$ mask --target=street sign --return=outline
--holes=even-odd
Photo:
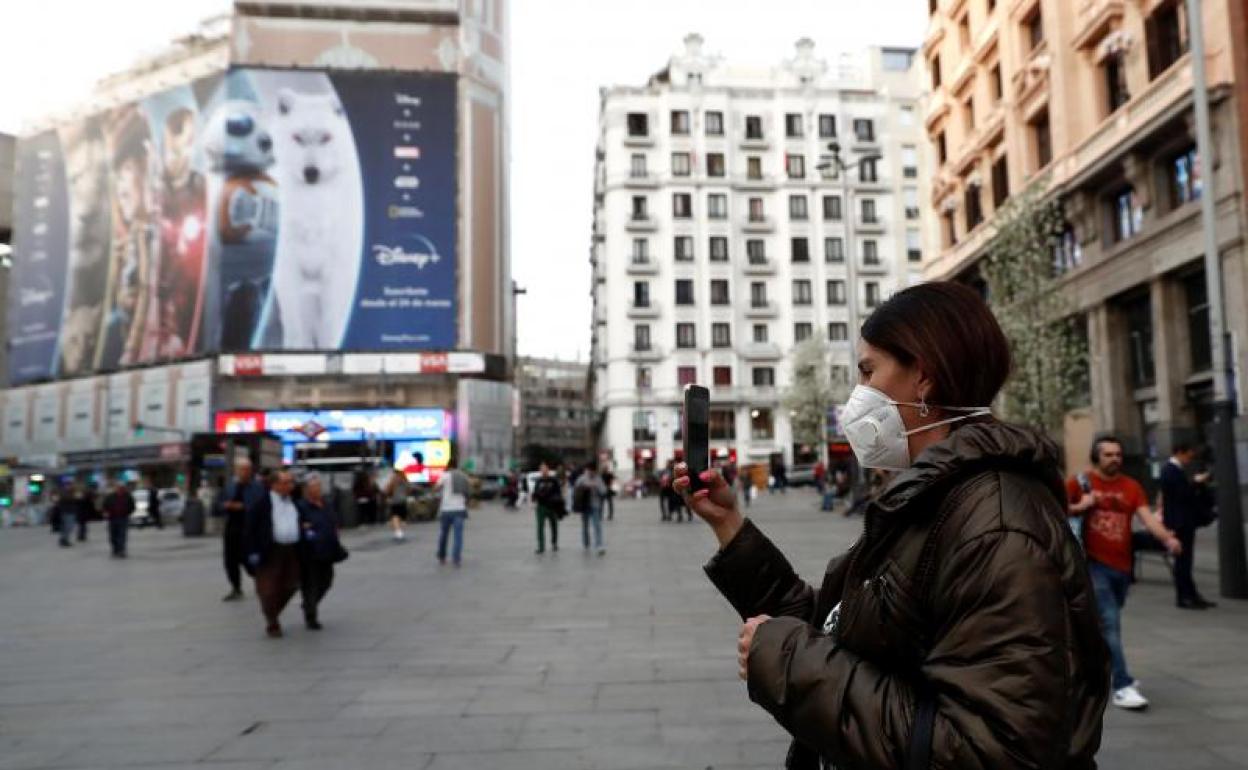
[[[294,430],[310,440],[314,439],[326,431],[326,427],[314,420],[309,420],[299,426]]]

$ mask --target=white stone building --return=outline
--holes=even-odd
[[[870,49],[860,56],[819,59],[810,40],[798,41],[794,58],[774,67],[740,67],[703,52],[701,36],[689,35],[683,51],[645,85],[603,89],[594,196],[592,377],[600,451],[609,454],[624,478],[679,456],[682,386],[695,381],[712,389],[712,453],[750,465],[780,453],[788,464],[809,458],[818,448],[794,446],[780,398],[791,377],[787,361],[796,344],[811,336],[827,341],[832,377],[849,381],[848,301],[856,296],[859,320],[891,292],[920,279],[919,191],[926,188],[919,115],[920,73],[910,49]],[[817,168],[831,141],[837,141],[845,164],[880,155],[841,176]],[[849,257],[856,264],[856,287],[847,288]]]

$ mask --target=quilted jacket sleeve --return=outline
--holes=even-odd
[[[704,568],[712,582],[744,619],[764,614],[774,617],[788,616],[796,618],[809,619],[814,611],[816,600],[816,590],[800,579],[782,553],[748,518],[739,532]]]

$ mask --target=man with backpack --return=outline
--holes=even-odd
[[[1150,510],[1144,490],[1138,481],[1122,473],[1123,449],[1121,442],[1112,436],[1102,436],[1094,442],[1091,452],[1092,468],[1067,481],[1068,511],[1074,529],[1081,535],[1100,615],[1102,630],[1111,653],[1113,705],[1128,710],[1143,710],[1149,703],[1139,691],[1138,684],[1128,672],[1122,645],[1120,619],[1133,573],[1132,522],[1136,517],[1175,557],[1182,552],[1181,543]]]
[[[539,555],[545,553],[545,525],[549,522],[552,551],[558,551],[558,522],[566,513],[561,485],[558,479],[544,461],[540,466],[538,477],[535,481],[531,496],[535,503],[537,530],[537,548],[535,553]]]

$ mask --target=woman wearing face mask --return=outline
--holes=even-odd
[[[773,716],[794,738],[787,767],[880,770],[902,768],[1093,768],[1108,694],[1109,666],[1085,563],[1065,521],[1065,501],[1055,445],[1040,432],[995,421],[989,407],[1010,373],[1008,343],[987,307],[973,290],[954,283],[929,283],[901,291],[877,309],[863,326],[858,350],[860,379],[841,416],[846,436],[862,467],[892,471],[888,484],[866,509],[864,534],[848,553],[832,560],[819,586],[802,582],[778,548],[736,508],[735,497],[715,472],[704,474],[697,492],[682,465],[675,483],[718,537],[721,549],[706,567],[708,576],[745,620],[738,639],[739,675],[748,682],[749,697]]]

